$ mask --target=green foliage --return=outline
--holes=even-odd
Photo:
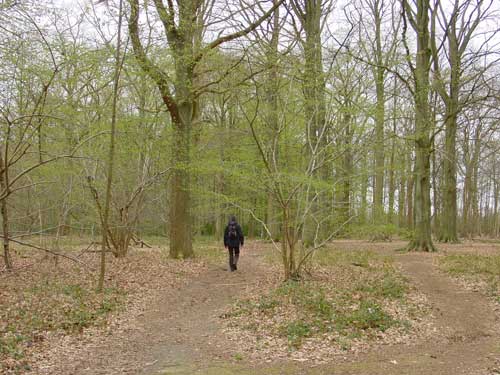
[[[355,310],[337,315],[335,323],[339,329],[350,329],[354,328],[357,330],[363,330],[374,329],[382,332],[400,322],[395,320],[387,313],[382,309],[380,305],[373,301],[369,300],[363,300]]]
[[[243,355],[241,353],[238,353],[234,354],[234,359],[238,361],[242,361],[243,359]]]
[[[363,331],[371,330],[384,331],[391,327],[400,323],[389,315],[376,301],[385,299],[402,298],[406,289],[393,277],[385,281],[383,279],[374,281],[364,288],[357,284],[352,289],[344,290],[339,293],[335,293],[324,287],[308,282],[297,282],[293,281],[285,282],[267,296],[262,296],[256,301],[247,300],[239,301],[231,313],[227,313],[225,317],[250,315],[257,311],[265,316],[272,317],[278,309],[290,309],[296,312],[298,317],[293,320],[284,322],[278,328],[277,334],[287,338],[290,348],[295,349],[300,347],[304,338],[319,334],[335,331],[346,337],[363,335]],[[360,301],[354,298],[359,292],[363,293]]]
[[[386,298],[391,299],[402,299],[408,290],[408,286],[406,282],[399,276],[397,276],[393,273],[387,272],[381,276],[369,281],[358,284],[355,289],[356,291],[369,294],[378,297]]]
[[[281,335],[286,336],[292,348],[297,348],[301,345],[302,339],[317,333],[336,331],[344,335],[362,335],[361,331],[372,330],[383,331],[399,323],[388,314],[382,308],[373,298],[383,299],[385,290],[379,287],[373,287],[369,290],[365,290],[365,294],[359,302],[353,298],[357,289],[351,290],[346,290],[335,296],[323,288],[310,283],[288,282],[275,291],[275,296],[281,298],[286,301],[299,311],[301,318],[287,323],[280,328]],[[278,306],[276,300],[273,306]],[[358,307],[352,309],[353,304]],[[392,297],[391,293],[385,293]]]
[[[281,328],[282,335],[286,335],[290,347],[295,348],[300,348],[303,338],[309,337],[313,328],[307,322],[303,321],[294,321],[287,324]]]
[[[228,318],[233,317],[245,321],[246,327],[253,330],[259,329],[255,324],[267,324],[265,331],[286,338],[291,350],[300,348],[304,339],[330,334],[337,338],[342,347],[349,348],[349,341],[354,337],[374,337],[373,332],[382,332],[394,326],[404,326],[405,322],[400,321],[391,315],[384,307],[396,299],[400,305],[406,303],[405,297],[409,289],[408,283],[392,265],[393,257],[381,255],[374,251],[364,250],[344,250],[332,248],[322,248],[315,253],[315,263],[326,272],[331,272],[332,280],[314,280],[289,281],[279,284],[275,289],[250,299],[239,300],[226,316]],[[257,321],[252,319],[257,316]]]

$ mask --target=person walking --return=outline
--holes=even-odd
[[[244,238],[243,233],[241,227],[237,222],[235,216],[231,216],[227,226],[226,227],[224,233],[224,244],[225,248],[229,250],[229,261],[230,271],[232,272],[237,270],[237,264],[239,257],[240,250],[240,246],[243,247],[244,242]]]

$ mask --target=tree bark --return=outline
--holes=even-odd
[[[7,201],[8,196],[4,196],[6,197],[0,200],[0,210],[2,218],[3,249],[3,255],[5,266],[7,270],[12,270],[13,267],[13,263],[11,258],[9,236],[10,236],[9,225],[9,219]],[[2,195],[6,194],[9,188],[8,179],[8,169],[5,163],[3,151],[3,147],[0,147],[0,187]]]
[[[170,221],[169,235],[170,241],[170,250],[169,254],[171,258],[187,258],[193,256],[192,237],[192,220],[190,210],[191,199],[190,188],[190,175],[189,171],[190,159],[190,132],[182,127],[182,125],[177,124],[174,129],[172,140],[172,162],[174,167],[174,171],[171,178],[170,205],[169,217]]]
[[[414,168],[412,164],[412,159],[410,156],[408,159],[407,173],[408,172],[406,191],[407,198],[406,201],[406,224],[409,229],[414,230],[414,191],[415,181]]]
[[[388,221],[390,224],[394,223],[394,210],[396,185],[395,176],[395,158],[396,146],[397,122],[396,118],[397,114],[397,81],[394,79],[393,99],[392,118],[392,133],[391,148],[389,166],[389,174],[388,211]]]
[[[445,129],[445,148],[443,164],[444,172],[444,183],[441,232],[440,241],[450,243],[458,243],[457,212],[457,192],[456,167],[457,163],[456,156],[456,110],[452,104],[451,106],[447,106],[446,112]]]
[[[429,99],[430,88],[429,81],[431,52],[429,48],[429,18],[430,4],[429,0],[416,0],[416,18],[408,3],[404,0],[405,16],[408,17],[417,35],[417,49],[415,66],[413,70],[414,82],[415,120],[415,147],[416,151],[415,170],[415,187],[414,204],[415,224],[414,237],[408,246],[408,250],[425,251],[435,251],[431,234],[431,210],[430,187],[430,155],[432,151],[432,145],[430,135],[432,129]]]
[[[264,88],[266,97],[266,124],[269,130],[269,146],[268,159],[276,170],[278,168],[279,156],[280,152],[279,147],[279,132],[280,128],[279,119],[279,64],[279,52],[278,45],[280,32],[279,19],[279,7],[273,13],[271,38],[267,47],[266,56],[266,66],[268,70],[267,77]],[[279,212],[276,206],[276,200],[273,192],[267,193],[267,201],[266,224],[271,235],[276,241],[281,235],[278,220],[278,216]],[[274,0],[275,5],[278,1]]]
[[[384,85],[385,77],[385,68],[382,55],[382,44],[380,7],[376,4],[373,8],[374,14],[376,47],[375,51],[376,61],[376,67],[372,68],[375,80],[376,95],[375,124],[375,172],[374,195],[373,209],[374,213],[373,217],[376,224],[380,224],[383,220],[384,212],[383,199],[384,201],[384,165],[385,161],[384,142],[385,103],[385,89]]]

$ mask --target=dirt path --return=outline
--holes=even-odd
[[[57,375],[102,375],[135,374],[157,374],[165,369],[185,368],[185,364],[201,367],[218,360],[227,360],[229,349],[223,345],[230,345],[222,337],[219,316],[224,308],[239,294],[240,289],[263,278],[261,261],[254,242],[243,248],[237,272],[228,272],[226,264],[210,265],[207,271],[192,280],[186,285],[173,289],[165,288],[165,292],[149,306],[144,309],[144,314],[127,326],[133,328],[104,337],[98,345],[83,342],[77,345],[70,343],[71,352],[64,361],[52,362],[49,366],[42,369],[44,374]]]
[[[439,272],[433,264],[433,255],[423,254],[397,254],[396,260],[412,283],[427,296],[436,317],[436,325],[441,332],[434,341],[410,346],[400,345],[379,347],[372,352],[347,361],[334,360],[335,363],[313,368],[306,363],[251,364],[235,361],[229,342],[224,338],[218,317],[224,308],[239,295],[240,290],[266,276],[257,243],[251,243],[244,249],[237,272],[229,273],[224,265],[212,266],[204,273],[182,288],[166,291],[139,319],[132,330],[105,338],[100,346],[79,348],[78,359],[58,365],[53,374],[95,375],[128,374],[157,375],[180,374],[231,375],[313,374],[400,375],[449,375],[489,375],[500,374],[500,333],[494,312],[487,298],[479,294],[462,289],[448,277]]]
[[[398,255],[397,260],[406,275],[419,290],[427,296],[436,318],[436,327],[440,331],[435,340],[411,347],[398,346],[383,348],[360,358],[359,362],[337,367],[341,374],[409,374],[450,374],[479,375],[500,374],[500,333],[498,329],[498,321],[488,299],[480,294],[462,289],[448,277],[439,272],[433,264],[434,254],[409,253]]]
[[[219,316],[225,307],[238,297],[246,286],[255,283],[264,276],[263,266],[255,243],[251,243],[243,248],[237,272],[228,272],[227,265],[213,266],[205,273],[191,283],[188,288],[179,291],[169,298],[172,303],[160,306],[158,313],[151,317],[155,325],[153,332],[164,331],[163,340],[158,341],[152,349],[154,364],[143,369],[142,374],[155,374],[165,369],[173,371],[186,365],[202,368],[213,361],[226,360],[232,355],[230,345],[222,336]],[[168,319],[157,319],[162,316]]]
[[[242,374],[314,374],[399,375],[403,374],[412,375],[491,375],[500,374],[500,334],[498,320],[489,300],[480,294],[462,289],[447,276],[437,270],[434,264],[435,255],[410,253],[396,255],[396,260],[400,265],[404,273],[419,290],[426,295],[433,309],[433,314],[436,318],[436,328],[439,332],[435,340],[416,345],[399,345],[379,347],[372,352],[364,354],[353,360],[311,368],[306,364],[285,363],[260,365],[230,364],[218,361],[216,357],[204,363],[194,363],[168,367],[163,367],[163,371],[149,373],[174,374]],[[256,266],[256,257],[253,253],[252,267]]]

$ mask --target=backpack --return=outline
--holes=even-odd
[[[237,230],[236,223],[233,222],[229,224],[228,229],[228,238],[231,239],[236,239],[238,238],[238,234]]]

